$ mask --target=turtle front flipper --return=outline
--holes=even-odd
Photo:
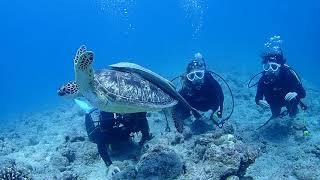
[[[74,81],[72,81],[60,87],[57,93],[59,94],[57,95],[68,99],[73,99],[79,97],[81,97],[81,94],[78,87],[77,83]]]
[[[87,51],[87,49],[85,45],[81,45],[83,46],[80,46],[76,53],[74,60],[74,64],[77,64],[81,55]]]
[[[87,51],[83,53],[82,53],[79,58],[76,64],[75,65],[75,78],[80,90],[81,91],[86,90],[90,87],[88,86],[92,87],[93,80],[94,78],[94,74],[92,66],[93,61],[94,57],[94,53],[91,51]]]
[[[76,70],[82,70],[82,71],[86,70],[91,67],[91,66],[93,62],[94,57],[94,53],[91,51],[86,51],[79,56],[78,60],[75,61],[75,66]]]

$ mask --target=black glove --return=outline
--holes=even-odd
[[[147,135],[143,135],[139,143],[140,147],[141,146],[147,141],[151,140],[154,136],[150,133]]]

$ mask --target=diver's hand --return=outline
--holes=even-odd
[[[285,97],[286,102],[287,101],[291,101],[291,100],[296,98],[298,94],[295,92],[291,92],[287,93],[287,95]]]
[[[115,166],[112,164],[108,167],[107,174],[107,180],[111,180],[112,178],[115,174],[120,172],[120,171],[119,167]]]
[[[270,106],[267,101],[263,100],[259,100],[259,105],[265,108],[270,108]]]

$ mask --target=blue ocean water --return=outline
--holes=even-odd
[[[56,96],[57,88],[65,82],[73,79],[73,58],[76,50],[82,44],[86,44],[96,55],[95,68],[103,68],[110,64],[125,60],[141,64],[167,77],[172,77],[182,72],[188,60],[192,57],[194,53],[200,51],[205,57],[210,67],[221,72],[235,66],[245,67],[247,71],[253,74],[260,68],[259,56],[267,39],[273,35],[281,35],[284,42],[285,55],[289,62],[300,74],[304,78],[320,86],[319,74],[320,56],[319,50],[320,34],[320,2],[313,0],[300,1],[296,0],[263,0],[259,1],[251,0],[238,1],[234,0],[164,0],[160,1],[140,0],[88,0],[84,1],[68,0],[43,1],[37,0],[22,1],[14,0],[1,0],[0,5],[0,19],[1,24],[0,33],[1,69],[0,73],[1,95],[0,116],[10,113],[21,112],[53,106],[61,100]]]

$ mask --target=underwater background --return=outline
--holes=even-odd
[[[253,75],[261,70],[261,65],[259,57],[263,49],[263,45],[272,35],[280,35],[283,41],[284,52],[289,64],[304,78],[315,84],[320,85],[319,75],[320,55],[319,51],[320,33],[320,2],[315,0],[263,0],[259,1],[251,0],[238,1],[232,0],[164,0],[160,1],[140,0],[88,0],[84,1],[68,0],[43,1],[37,0],[22,1],[18,0],[1,0],[0,5],[0,19],[1,24],[0,33],[1,64],[0,79],[1,87],[0,91],[2,102],[0,106],[0,114],[4,115],[50,107],[61,101],[56,95],[57,89],[61,84],[74,78],[73,65],[73,57],[78,47],[82,44],[86,44],[96,55],[95,68],[103,68],[110,64],[125,60],[131,61],[142,65],[169,78],[176,76],[183,72],[187,63],[194,53],[201,52],[212,70],[219,72],[224,72],[236,67]]]
[[[111,179],[172,179],[183,180],[187,179],[254,180],[284,179],[295,180],[320,180],[320,81],[319,77],[320,57],[320,1],[312,0],[299,1],[295,0],[164,0],[160,1],[148,0],[59,0],[50,1],[30,0],[0,0],[0,98],[0,179],[13,179],[8,177],[13,174],[20,178],[40,180],[47,179],[106,179],[108,169],[99,155],[97,145],[89,139],[84,117],[86,113],[71,100],[66,100],[58,97],[57,91],[60,86],[74,79],[73,59],[77,49],[83,44],[95,53],[94,68],[100,69],[121,61],[130,61],[141,65],[169,79],[184,73],[187,64],[197,51],[202,54],[209,68],[223,77],[232,90],[232,94],[228,92],[226,84],[215,75],[224,93],[224,109],[223,118],[234,112],[222,128],[218,128],[206,112],[201,120],[185,119],[183,133],[178,133],[172,118],[161,112],[148,112],[146,116],[153,137],[142,146],[137,144],[142,134],[136,133],[128,144],[110,144],[108,148],[112,163],[121,170]],[[288,116],[271,120],[268,124],[259,129],[271,116],[270,110],[257,106],[254,99],[257,88],[247,88],[247,84],[252,76],[262,71],[260,55],[264,52],[264,44],[274,35],[281,36],[283,52],[288,64],[300,75],[307,95],[302,101],[306,104],[307,110],[300,109],[295,119]]]

